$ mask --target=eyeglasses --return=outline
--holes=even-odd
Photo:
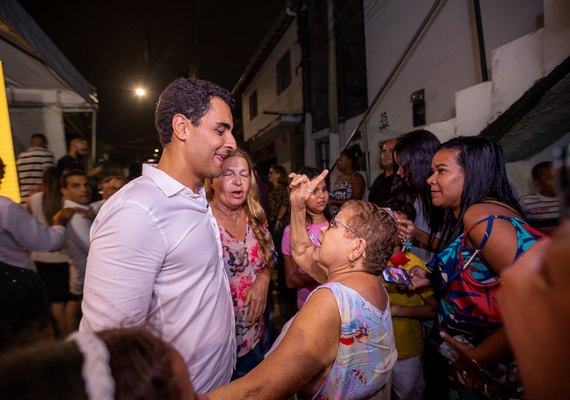
[[[363,239],[364,239],[364,237],[354,229],[339,219],[335,217],[331,220],[327,229],[335,228],[337,224],[343,227],[348,231],[354,234]]]
[[[392,209],[387,207],[380,207],[380,209],[386,212],[394,221],[397,225],[399,225],[399,221],[396,216]]]

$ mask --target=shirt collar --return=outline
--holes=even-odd
[[[157,168],[157,164],[143,164],[142,175],[150,178],[163,193],[165,196],[170,197],[181,192],[194,198],[201,197],[205,197],[205,191],[203,186],[200,186],[198,193],[194,193],[191,189],[187,187],[163,171]]]
[[[69,199],[65,199],[64,203],[64,207],[81,208],[81,209],[90,210],[90,206],[91,205],[87,204],[86,205],[78,203]]]

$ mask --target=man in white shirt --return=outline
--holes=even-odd
[[[560,222],[561,208],[561,203],[557,191],[553,166],[552,161],[547,161],[536,164],[531,171],[534,186],[538,188],[538,192],[523,196],[518,200],[521,206],[526,215],[526,218],[530,225],[550,235],[558,226]]]
[[[210,82],[180,78],[168,86],[160,97],[155,114],[155,122],[164,152],[157,166],[143,165],[143,175],[129,183],[105,202],[98,214],[91,231],[91,245],[88,260],[80,330],[98,330],[111,327],[149,325],[156,330],[181,353],[187,364],[196,391],[206,392],[229,382],[236,361],[236,352],[232,298],[223,264],[218,227],[206,199],[203,185],[204,179],[219,176],[224,159],[236,145],[232,132],[233,122],[230,106],[233,102],[228,91]]]
[[[70,292],[77,296],[81,296],[83,292],[83,287],[85,275],[85,271],[89,249],[89,234],[93,220],[85,218],[81,215],[75,215],[71,220],[67,228],[67,236],[66,247],[67,253],[70,259]],[[61,179],[61,190],[64,200],[64,207],[77,208],[90,211],[89,203],[91,198],[91,188],[86,173],[77,169],[64,173]]]
[[[128,183],[129,180],[127,178],[120,176],[108,176],[102,180],[101,185],[101,191],[102,199],[97,201],[90,204],[91,209],[96,213],[98,212],[106,200],[109,198],[121,188]]]
[[[86,218],[82,215],[75,215],[70,221],[67,227],[67,236],[65,246],[66,251],[69,258],[69,291],[75,298],[68,301],[67,309],[70,329],[75,330],[79,327],[81,297],[83,293],[86,266],[89,249],[89,235],[94,216],[93,212],[90,218]],[[61,179],[61,190],[64,200],[64,207],[68,207],[85,210],[86,213],[91,211],[89,205],[91,197],[91,188],[86,173],[77,169],[64,173]]]

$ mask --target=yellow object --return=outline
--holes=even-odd
[[[11,199],[16,203],[20,203],[20,194],[16,168],[15,157],[10,124],[6,93],[2,63],[0,60],[0,155],[5,165],[4,177],[0,183],[0,195],[5,196]]]
[[[396,346],[398,353],[398,359],[403,359],[415,356],[421,355],[423,351],[423,341],[419,319],[399,317],[392,317]],[[417,292],[399,291],[397,285],[384,283],[390,299],[390,303],[410,307],[424,305],[424,299],[434,294],[432,287]],[[412,253],[408,250],[404,254],[410,261],[400,267],[408,271],[415,266],[427,269],[424,261]],[[390,261],[387,266],[394,266]]]

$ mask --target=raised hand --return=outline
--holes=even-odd
[[[289,174],[289,178],[291,179],[290,188],[291,189],[290,198],[291,207],[303,209],[305,206],[306,202],[313,193],[317,187],[325,178],[328,175],[329,171],[325,169],[321,173],[321,174],[311,180],[305,175],[301,175],[293,173]]]

